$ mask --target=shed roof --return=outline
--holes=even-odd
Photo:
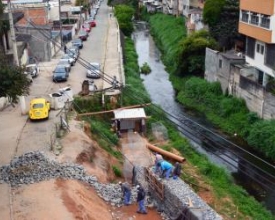
[[[146,118],[146,116],[145,112],[143,108],[135,108],[131,109],[126,109],[114,110],[115,119],[127,119],[142,118]]]

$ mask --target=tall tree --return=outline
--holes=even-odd
[[[227,49],[231,49],[234,45],[236,40],[241,38],[241,36],[238,32],[239,8],[239,0],[207,0],[204,7],[203,14],[203,19],[205,23],[209,25],[209,31],[212,37],[214,37],[222,48]]]
[[[204,76],[205,56],[205,48],[208,47],[213,49],[217,49],[217,42],[210,36],[209,32],[205,31],[206,30],[202,30],[193,33],[188,36],[189,37],[184,38],[180,44],[181,51],[180,60],[180,75],[184,76],[185,75],[194,75],[202,77]]]

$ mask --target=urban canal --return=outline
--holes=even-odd
[[[209,159],[214,163],[224,167],[230,172],[234,178],[236,183],[244,187],[249,194],[253,196],[275,214],[275,168],[274,164],[254,155],[251,149],[242,141],[237,138],[228,137],[218,134],[211,125],[205,121],[203,117],[196,115],[185,110],[184,107],[175,101],[175,93],[164,66],[160,59],[160,53],[149,33],[148,26],[145,22],[135,22],[135,31],[132,36],[134,41],[138,57],[139,66],[142,66],[147,61],[152,71],[149,75],[140,75],[146,88],[150,96],[153,103],[161,107],[166,113],[168,117],[178,128],[181,133],[188,138],[194,147],[200,152],[206,154]]]

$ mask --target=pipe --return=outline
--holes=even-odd
[[[185,161],[185,158],[172,153],[162,149],[151,144],[147,143],[146,145],[148,149],[149,149],[155,152],[159,153],[164,156],[174,160],[181,163]]]

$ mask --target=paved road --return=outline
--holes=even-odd
[[[34,122],[28,122],[28,115],[21,115],[20,105],[16,105],[15,109],[10,106],[0,113],[0,165],[7,164],[13,156],[17,155],[17,156],[29,151],[36,150],[49,150],[49,135],[54,132],[54,122],[60,119],[56,115],[59,111],[51,111],[49,121]],[[98,12],[96,19],[97,23],[97,27],[93,28],[87,41],[84,42],[84,46],[80,53],[80,60],[83,62],[97,62],[101,63],[103,69],[108,68],[108,62],[105,62],[106,55],[105,54],[107,50],[110,51],[112,45],[117,51],[117,45],[108,43],[107,40],[112,40],[112,38],[108,38],[109,31],[117,32],[116,26],[110,24],[110,18],[109,16],[111,8],[106,5],[106,2],[103,2]],[[70,86],[74,94],[76,94],[80,92],[83,80],[86,79],[86,69],[78,62],[72,68],[68,82],[60,83],[52,83],[52,72],[59,59],[63,54],[61,50],[56,57],[49,62],[40,63],[41,72],[39,76],[35,79],[31,89],[30,95],[26,99],[27,108],[31,99],[35,97],[44,97],[49,98],[49,94],[56,92],[61,88]],[[103,80],[99,79],[94,81],[99,89],[103,87]],[[112,53],[112,57],[114,60],[116,54]]]

